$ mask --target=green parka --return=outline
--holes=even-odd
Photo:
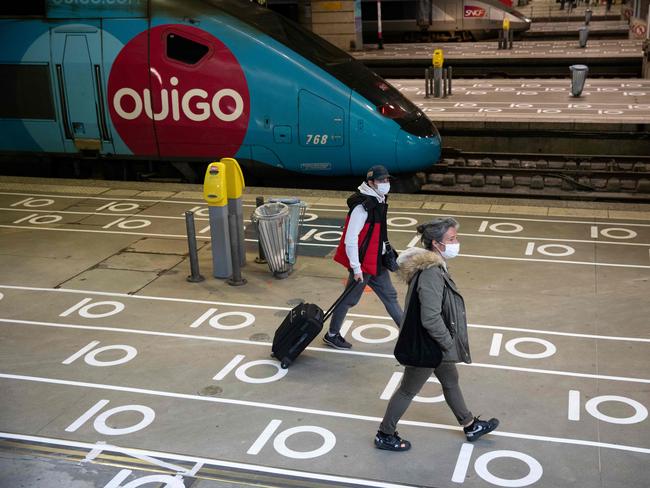
[[[405,308],[406,310],[413,294],[417,292],[420,301],[421,311],[421,323],[426,330],[441,347],[443,354],[443,361],[471,363],[467,326],[466,311],[463,298],[445,267],[445,261],[437,251],[430,251],[420,248],[411,248],[401,253],[398,259],[399,267],[399,276],[409,284]],[[421,273],[415,290],[413,279],[419,271]]]

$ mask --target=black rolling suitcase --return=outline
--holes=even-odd
[[[358,282],[355,281],[347,287],[325,313],[317,304],[302,303],[291,310],[275,333],[272,346],[272,356],[280,360],[282,368],[287,368],[323,329],[323,325],[338,304],[357,286]]]

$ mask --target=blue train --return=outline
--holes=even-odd
[[[0,8],[0,153],[86,156],[186,162],[235,157],[249,170],[276,168],[309,175],[361,175],[372,164],[383,164],[393,173],[411,173],[428,168],[440,158],[441,140],[435,127],[423,113],[392,86],[344,52],[286,18],[244,0],[6,0]]]

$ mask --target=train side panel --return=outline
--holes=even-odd
[[[54,73],[50,61],[50,35],[48,25],[40,20],[0,20],[0,44],[3,48],[0,52],[0,150],[14,152],[58,153],[63,152],[63,140],[59,125],[60,109],[53,86]]]
[[[274,166],[303,173],[338,175],[350,173],[349,107],[351,90],[318,67],[273,39],[228,16],[219,16],[205,29],[214,29],[215,36],[219,36],[240,62],[249,90],[251,111],[246,136],[238,156],[242,157],[249,148],[253,159]]]
[[[309,34],[290,24],[279,25],[286,37],[278,41],[274,32],[268,35],[254,27],[239,11],[221,11],[222,3],[193,0],[174,2],[153,0],[148,6],[148,18],[139,10],[124,19],[112,15],[92,19],[92,5],[74,9],[75,18],[67,18],[65,11],[55,19],[0,20],[0,39],[7,48],[0,53],[4,101],[0,114],[0,151],[7,152],[60,153],[191,161],[205,161],[231,155],[244,161],[315,175],[362,174],[369,165],[382,163],[395,172],[417,170],[434,163],[440,150],[423,144],[418,154],[411,151],[411,137],[405,137],[399,123],[377,107],[386,101],[368,101],[387,88],[383,81],[360,66],[348,72],[345,62],[355,62],[343,52],[338,72],[314,64],[321,61]],[[407,142],[400,157],[400,141]],[[428,141],[440,145],[438,136]],[[339,51],[330,54],[338,59]]]

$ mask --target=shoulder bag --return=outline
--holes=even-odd
[[[394,355],[401,365],[409,366],[436,368],[442,362],[442,351],[439,345],[430,335],[422,325],[420,313],[420,302],[417,289],[419,279],[421,271],[417,275],[414,279],[413,277],[412,289],[400,333],[395,346]]]

